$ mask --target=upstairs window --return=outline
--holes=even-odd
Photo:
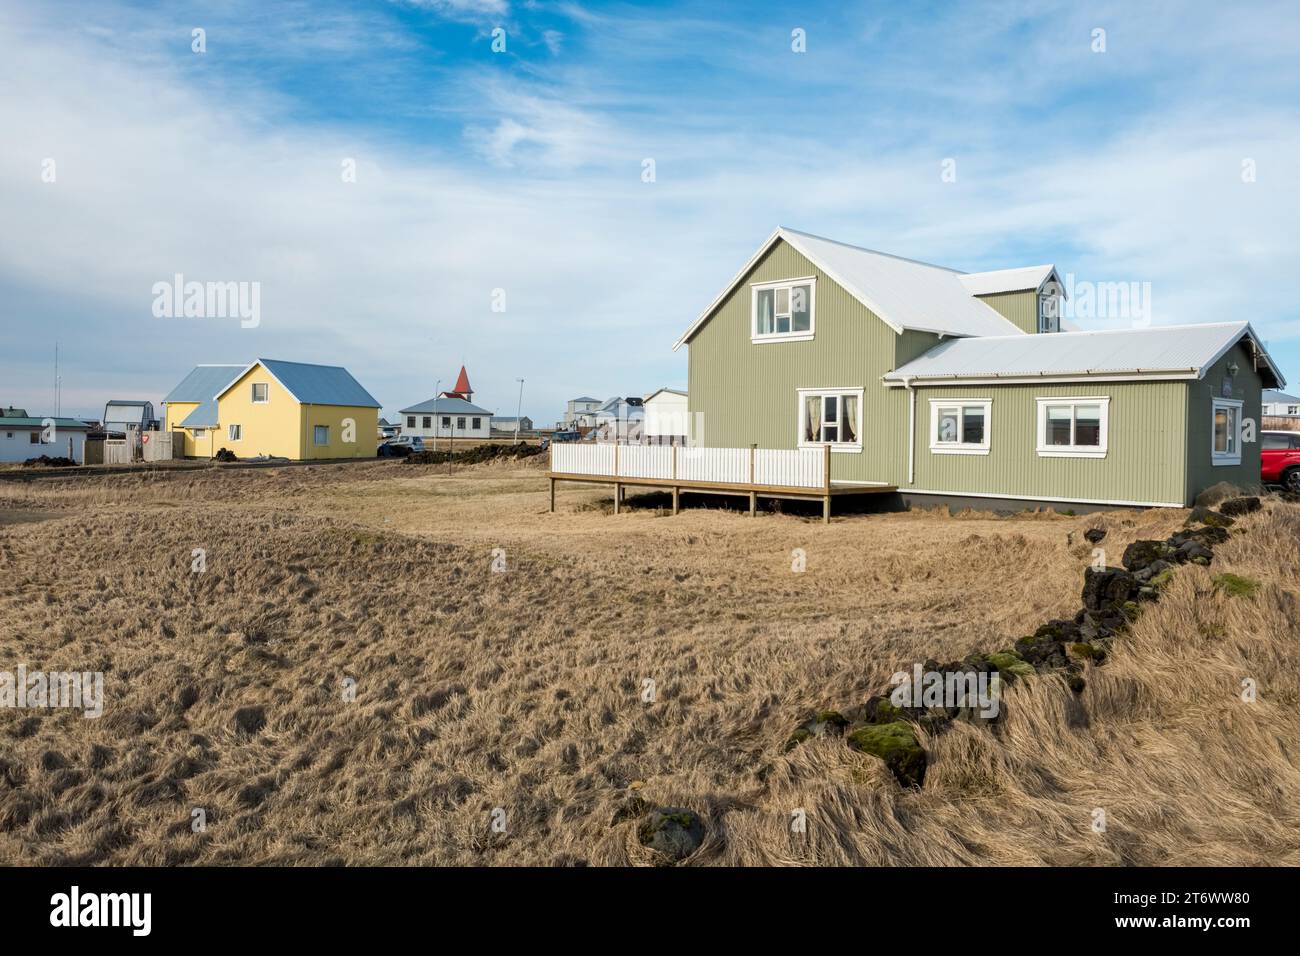
[[[1214,398],[1212,420],[1212,465],[1241,465],[1240,434],[1242,401]]]
[[[1078,398],[1038,398],[1038,433],[1037,452],[1040,457],[1083,457],[1104,458],[1107,452],[1109,396]]]
[[[931,452],[939,454],[973,454],[988,455],[990,450],[990,423],[991,399],[931,399]]]
[[[751,340],[755,342],[776,341],[803,341],[813,338],[815,319],[815,280],[811,278],[800,279],[751,285],[752,308]]]
[[[269,402],[269,389],[267,383],[252,383],[252,402],[255,404],[263,404]]]
[[[1044,293],[1038,295],[1038,330],[1039,334],[1060,332],[1060,297],[1055,294]]]

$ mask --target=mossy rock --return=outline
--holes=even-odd
[[[1148,585],[1158,591],[1168,586],[1174,578],[1175,570],[1172,566],[1161,571],[1148,580]]]
[[[651,812],[638,827],[638,838],[641,844],[657,851],[673,862],[683,859],[699,848],[704,838],[704,826],[699,816],[692,811],[680,808],[664,807]]]
[[[1250,597],[1256,594],[1261,586],[1259,581],[1227,572],[1213,576],[1214,586],[1230,596],[1237,597]]]
[[[912,726],[903,720],[885,724],[865,725],[848,734],[848,743],[853,749],[882,759],[894,774],[901,785],[911,787],[922,787],[926,765],[926,754],[917,740]]]
[[[1013,651],[1004,651],[987,655],[987,659],[1009,683],[1017,678],[1033,676],[1037,673],[1036,668]]]
[[[842,735],[845,728],[851,723],[840,712],[832,710],[826,710],[818,713],[795,730],[784,746],[784,752],[788,752],[809,739]]]
[[[1068,645],[1067,650],[1070,656],[1079,660],[1099,662],[1105,658],[1105,651],[1090,642],[1077,642]]]
[[[1124,614],[1125,618],[1131,621],[1140,616],[1141,612],[1141,607],[1136,601],[1126,601],[1118,608]]]
[[[1206,507],[1195,507],[1185,523],[1189,525],[1199,523],[1208,526],[1226,529],[1235,523],[1235,519]]]

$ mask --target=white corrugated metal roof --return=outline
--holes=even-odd
[[[1071,332],[1031,335],[961,338],[943,342],[916,359],[883,376],[886,382],[900,383],[905,379],[1027,378],[1061,376],[1113,377],[1120,376],[1154,376],[1198,378],[1241,337],[1249,335],[1276,379],[1281,377],[1247,322],[1194,325],[1162,326],[1120,330]]]
[[[995,310],[972,295],[961,282],[962,274],[956,270],[866,249],[779,226],[746,265],[674,345],[674,351],[686,342],[743,280],[757,262],[779,238],[786,241],[898,333],[908,329],[955,336],[989,336],[1025,334]]]
[[[965,274],[960,277],[961,283],[970,294],[975,296],[1038,289],[1048,277],[1054,273],[1054,266],[1050,264]]]

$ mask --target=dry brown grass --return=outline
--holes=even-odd
[[[1300,508],[1272,504],[1220,549],[1213,569],[1183,568],[1165,598],[1146,612],[1077,699],[1056,676],[1018,683],[1006,696],[1007,720],[995,731],[960,724],[933,740],[925,789],[904,793],[881,763],[833,741],[813,741],[783,755],[782,742],[813,709],[858,703],[913,660],[1003,647],[1044,619],[1074,612],[1090,550],[1081,531],[1103,523],[1113,564],[1130,539],[1168,535],[1183,512],[1118,512],[1103,516],[860,515],[824,527],[814,518],[690,509],[675,518],[644,507],[613,517],[608,489],[566,489],[550,516],[539,466],[486,465],[447,477],[440,468],[381,463],[252,471],[212,470],[0,484],[0,666],[106,671],[105,716],[0,710],[0,863],[613,864],[649,862],[629,819],[610,825],[635,784],[646,801],[694,808],[708,820],[708,840],[690,864],[1216,864],[1300,862],[1300,780],[1294,762],[1300,682],[1294,598],[1300,563]],[[1266,582],[1258,596],[1230,598],[1211,587],[1211,575],[1224,569]],[[241,737],[231,717],[245,706],[266,708],[262,732]],[[207,548],[208,572],[190,573],[193,547]],[[1258,702],[1238,700],[1242,678],[1258,682]],[[190,832],[192,807],[208,811],[207,832]],[[807,835],[790,833],[790,812],[807,811]],[[508,832],[492,833],[489,814],[504,807]],[[505,549],[507,572],[490,572],[493,548]],[[791,573],[792,549],[805,549],[807,572]],[[1107,832],[1091,831],[1093,808],[1107,811]],[[357,702],[342,700],[344,677],[358,680]],[[657,702],[640,701],[643,679],[656,681]]]

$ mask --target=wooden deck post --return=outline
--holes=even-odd
[[[622,486],[620,482],[615,482],[614,507],[614,514],[617,515],[620,513],[620,505],[622,497]]]
[[[826,495],[823,499],[823,521],[826,525],[830,523],[831,505],[831,495]]]
[[[675,485],[672,488],[672,501],[673,515],[679,514],[680,500],[680,488]]]
[[[678,457],[678,447],[674,444],[672,447],[672,478],[676,480],[678,473],[677,461]]]
[[[550,504],[549,509],[552,514],[555,510],[555,489],[556,481],[553,477],[549,479],[549,484]]]
[[[756,513],[757,493],[751,490],[749,494],[749,517],[755,517]]]
[[[831,504],[831,448],[829,444],[823,445],[824,451],[824,481],[823,520],[825,524],[830,524]]]

